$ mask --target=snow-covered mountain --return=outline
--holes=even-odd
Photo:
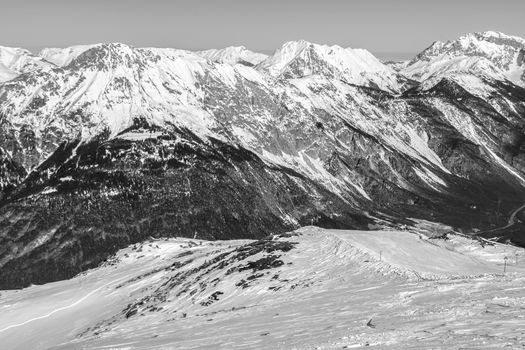
[[[38,56],[55,65],[61,67],[67,65],[74,59],[84,52],[96,46],[100,46],[101,44],[97,45],[81,45],[64,48],[46,48],[39,52]]]
[[[406,75],[411,78],[422,81],[432,78],[454,75],[461,73],[470,73],[498,80],[507,79],[517,85],[525,86],[525,39],[513,36],[509,36],[498,32],[488,31],[481,33],[473,33],[465,35],[456,40],[445,42],[437,41],[414,58],[402,71]]]
[[[117,43],[42,50],[31,69],[21,70],[0,85],[0,246],[0,285],[13,287],[65,278],[96,265],[119,248],[151,236],[181,236],[211,239],[254,238],[312,223],[326,227],[366,229],[370,227],[412,225],[415,219],[442,222],[464,231],[480,230],[491,236],[523,244],[514,219],[509,227],[508,213],[521,206],[525,193],[525,89],[509,79],[508,70],[495,56],[477,56],[469,45],[445,49],[447,43],[425,51],[399,72],[382,63],[367,51],[299,42],[288,42],[266,59],[238,47],[198,53],[173,49],[139,48]],[[510,53],[518,40],[502,40],[497,43]],[[416,66],[424,73],[412,73]],[[439,73],[433,73],[439,62]]]
[[[342,48],[336,45],[332,46],[320,45],[302,40],[287,42],[272,55],[258,65],[259,70],[267,71],[270,75],[287,79],[304,77],[312,75],[319,75],[342,80],[347,83],[371,87],[393,92],[401,90],[406,79],[395,71],[382,63],[367,50],[361,49]]]
[[[36,56],[27,50],[19,48],[15,48],[0,46],[0,83],[12,79],[20,74],[44,68],[52,65],[40,56]]]
[[[212,61],[220,63],[224,63],[232,65],[239,63],[252,66],[259,64],[261,61],[265,60],[268,56],[264,54],[251,51],[247,49],[243,46],[234,46],[221,49],[212,49],[196,52],[199,55],[203,57]]]

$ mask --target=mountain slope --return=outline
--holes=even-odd
[[[44,51],[53,66],[27,72],[0,85],[0,263],[3,288],[67,278],[97,264],[118,249],[149,237],[194,236],[210,239],[255,238],[312,223],[325,227],[352,228],[413,226],[420,219],[448,224],[459,230],[485,232],[506,226],[493,238],[525,245],[518,220],[508,233],[508,215],[523,205],[525,176],[525,89],[501,76],[488,76],[463,68],[451,58],[446,74],[431,76],[416,84],[363,51],[291,41],[256,66],[215,62],[188,51],[169,49],[138,48],[116,43]]]
[[[79,45],[66,48],[46,48],[40,51],[38,55],[47,61],[52,63],[55,65],[60,67],[68,65],[73,60],[84,52],[97,45]]]
[[[520,339],[516,335],[524,325],[520,312],[523,306],[522,287],[525,269],[521,255],[516,265],[513,257],[522,250],[510,246],[474,241],[451,233],[447,239],[430,239],[425,234],[394,231],[336,231],[308,227],[297,231],[256,241],[209,242],[190,239],[151,240],[124,248],[97,268],[65,281],[30,287],[20,291],[4,291],[0,303],[4,316],[0,320],[0,339],[8,349],[67,349],[74,348],[93,349],[123,347],[138,349],[193,348],[312,348],[335,349],[359,347],[401,348],[408,349],[444,347],[520,347]],[[501,264],[505,255],[510,257],[505,276]]]
[[[131,130],[108,142],[69,145],[45,162],[20,185],[0,210],[0,241],[3,247],[0,257],[0,285],[21,287],[31,283],[41,283],[66,278],[96,265],[120,247],[152,237],[190,236],[205,239],[257,238],[317,221],[328,227],[365,227],[372,221],[359,210],[315,182],[287,168],[267,165],[251,152],[214,139],[204,141],[187,131],[180,130],[176,133]]]
[[[223,63],[233,65],[239,63],[246,65],[252,66],[256,65],[267,58],[268,56],[264,54],[251,51],[247,49],[243,46],[233,47],[229,47],[221,49],[212,49],[195,52],[200,56],[212,61],[219,63]]]
[[[409,77],[418,80],[424,80],[433,77],[455,74],[459,72],[467,72],[493,78],[498,80],[507,79],[517,85],[525,86],[525,39],[496,32],[488,31],[489,32],[467,34],[458,39],[444,43],[436,42],[418,55],[401,71]]]
[[[52,64],[40,57],[32,54],[27,50],[19,48],[15,48],[0,46],[0,83],[10,80],[21,74],[52,66]]]
[[[376,88],[392,92],[399,92],[406,79],[389,67],[383,64],[367,50],[361,49],[345,49],[336,45],[332,46],[320,45],[302,40],[287,42],[272,55],[258,65],[259,70],[267,71],[271,76],[287,78],[299,78],[314,74],[343,80],[348,83]]]

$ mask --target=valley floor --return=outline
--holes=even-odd
[[[306,227],[294,232],[260,241],[204,241],[185,239],[154,240],[128,247],[101,266],[69,280],[14,291],[0,291],[0,344],[2,349],[338,349],[346,348],[437,349],[525,347],[525,251],[512,246],[483,244],[460,236],[449,235],[449,239],[429,239],[425,234],[393,231],[340,231]],[[504,275],[504,257],[509,257]]]

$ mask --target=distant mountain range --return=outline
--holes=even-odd
[[[118,43],[77,46],[63,49],[45,49],[36,55],[22,49],[0,47],[0,289],[64,279],[97,264],[122,247],[153,237],[181,236],[208,239],[256,238],[310,224],[331,228],[409,227],[423,220],[442,223],[463,231],[524,245],[519,209],[525,202],[525,39],[495,32],[471,33],[451,42],[436,42],[409,61],[383,63],[366,50],[314,44],[306,41],[288,42],[269,56],[238,47],[194,52],[173,49],[137,48]]]

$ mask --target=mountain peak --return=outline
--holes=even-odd
[[[471,33],[464,35],[467,36],[473,36],[481,40],[485,40],[490,41],[495,39],[500,40],[512,41],[519,42],[525,44],[525,39],[517,36],[508,35],[504,33],[496,31],[492,31],[488,31]]]
[[[487,31],[483,32],[474,32],[463,35],[457,39],[446,41],[435,41],[431,45],[416,56],[415,60],[423,59],[426,57],[444,54],[451,54],[455,56],[459,54],[473,55],[474,54],[482,56],[490,55],[496,51],[501,50],[501,46],[510,46],[514,48],[525,48],[525,39],[515,36],[511,36],[500,32],[492,31]]]
[[[28,49],[0,46],[0,83],[14,78],[20,74],[51,65],[51,64],[40,57],[33,55]]]
[[[70,60],[68,64],[71,65],[86,67],[93,65],[97,67],[97,69],[102,70],[114,69],[115,68],[122,65],[130,67],[135,60],[134,57],[136,52],[134,47],[120,43],[100,43],[89,47]]]
[[[411,61],[403,71],[408,77],[419,80],[423,80],[439,75],[464,72],[469,73],[478,73],[484,76],[488,76],[499,80],[502,76],[518,85],[525,85],[525,73],[520,64],[521,53],[525,48],[525,39],[494,31],[487,31],[465,34],[457,39],[445,42],[437,41],[419,54]],[[481,68],[479,67],[490,67],[491,69]],[[491,65],[484,61],[489,60]]]
[[[286,42],[272,55],[258,65],[258,69],[265,71],[274,77],[293,78],[300,78],[312,75],[320,75],[341,80],[351,84],[377,88],[387,91],[399,91],[403,78],[391,68],[383,64],[367,50],[346,48],[336,45],[322,45],[309,42],[304,40]]]
[[[0,46],[0,56],[2,56],[9,53],[16,53],[21,54],[32,55],[32,53],[28,50],[23,48],[15,47]]]
[[[69,47],[63,48],[45,48],[40,51],[38,55],[47,61],[52,63],[59,67],[64,66],[70,63],[74,59],[84,52],[97,45],[90,44],[92,45],[77,45]]]
[[[319,45],[308,41],[303,39],[299,39],[301,40],[293,40],[285,42],[278,50],[288,49],[292,49],[301,50],[308,48],[308,47],[319,46]]]
[[[466,50],[477,50],[480,52],[490,53],[501,48],[503,46],[509,46],[515,48],[525,48],[525,39],[515,36],[511,36],[500,32],[490,31],[486,31],[484,32],[480,32],[470,33],[462,36],[458,39],[449,43],[459,45]]]
[[[194,52],[198,55],[204,58],[218,63],[222,63],[234,65],[234,64],[241,63],[252,66],[259,63],[268,57],[267,55],[249,50],[244,46],[231,46],[220,49],[212,49]]]

